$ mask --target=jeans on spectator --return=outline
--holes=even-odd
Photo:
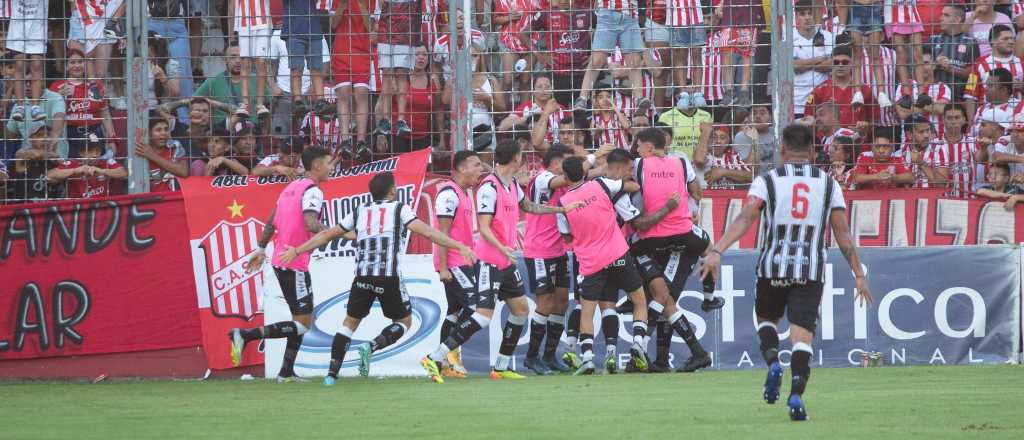
[[[181,75],[179,79],[181,97],[191,97],[194,90],[190,46],[188,39],[189,35],[185,19],[179,18],[150,18],[148,24],[149,31],[157,33],[167,40],[168,56],[178,61],[181,68]],[[178,120],[185,124],[189,123],[187,106],[177,108]]]
[[[638,18],[621,12],[599,8],[596,13],[597,18],[595,29],[592,38],[592,51],[612,52],[618,47],[623,54],[641,52],[645,49],[639,24]]]

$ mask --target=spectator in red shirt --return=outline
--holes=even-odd
[[[438,133],[439,141],[436,145],[440,149],[448,148],[444,128],[445,117],[442,111],[441,100],[441,93],[442,89],[438,78],[431,74],[429,64],[430,58],[425,45],[419,45],[414,50],[414,63],[413,70],[409,77],[409,84],[407,102],[407,109],[408,121],[411,131],[407,133],[400,133],[394,139],[394,150],[401,153],[423,149],[435,144],[433,139],[432,132]]]
[[[184,178],[189,176],[189,169],[185,162],[185,152],[178,141],[171,140],[168,120],[151,113],[149,121],[149,144],[145,144],[140,140],[136,142],[135,154],[148,160],[149,170],[150,192],[176,191],[180,189],[177,184],[175,178]]]
[[[86,61],[83,53],[77,49],[69,49],[65,70],[67,79],[54,81],[49,89],[64,96],[66,106],[65,117],[67,129],[68,158],[78,158],[91,134],[95,134],[99,138],[105,140],[106,148],[116,152],[116,145],[113,138],[115,133],[102,83],[86,80]]]
[[[353,0],[351,1],[338,1],[335,13],[331,15],[331,26],[334,30],[335,36],[331,51],[331,64],[330,69],[337,84],[338,110],[343,139],[342,148],[357,151],[365,151],[370,147],[368,142],[370,103],[369,94],[371,78],[371,47],[370,36],[374,28],[371,22],[375,4],[370,0]],[[356,129],[354,140],[349,139],[350,131],[349,127],[353,117]],[[301,102],[300,93],[296,93],[293,87],[294,98]]]
[[[553,0],[547,10],[542,11],[533,22],[533,30],[541,33],[541,39],[534,45],[537,63],[543,65],[551,72],[555,98],[561,105],[569,107],[578,97],[590,52],[592,23],[594,19],[593,12],[587,8],[581,0]],[[538,44],[543,42],[543,48]]]
[[[870,88],[864,85],[857,87],[854,82],[853,73],[851,66],[851,52],[849,46],[838,46],[832,52],[833,65],[831,78],[815,88],[809,97],[805,107],[804,115],[815,115],[815,104],[832,101],[839,107],[840,125],[847,128],[854,128],[865,134],[871,126],[871,122],[877,118],[877,109]],[[854,94],[859,90],[862,95],[865,103],[856,105],[853,102]]]
[[[894,148],[892,141],[892,136],[886,133],[876,133],[870,151],[863,154],[858,158],[856,166],[853,171],[852,183],[856,185],[858,189],[869,189],[880,190],[909,185],[914,182],[914,175],[900,160],[892,155]]]
[[[110,184],[112,180],[125,180],[128,176],[127,171],[114,159],[102,159],[106,149],[103,141],[96,134],[91,134],[80,152],[81,159],[71,159],[63,162],[55,169],[48,171],[47,176],[51,183],[58,184],[62,182],[66,184],[65,196],[69,198],[98,198],[110,195]]]

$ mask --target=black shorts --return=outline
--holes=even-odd
[[[580,285],[581,295],[584,300],[602,302],[614,302],[618,300],[619,289],[629,293],[642,287],[643,281],[637,269],[635,260],[629,251],[607,266],[594,274],[581,277]]]
[[[473,265],[463,265],[465,266],[454,267],[449,269],[452,275],[452,279],[443,282],[449,312],[465,307],[470,306],[470,301],[476,289],[476,278],[477,266]]]
[[[379,300],[384,316],[395,321],[405,318],[411,314],[411,306],[409,296],[398,276],[356,276],[353,281],[347,307],[348,316],[359,319],[363,319],[368,315],[375,300]]]
[[[481,261],[478,263],[477,288],[471,304],[479,309],[493,310],[496,306],[498,300],[506,301],[510,299],[519,297],[525,294],[521,275],[514,263],[503,269],[499,269],[495,266]]]
[[[292,315],[307,315],[313,312],[313,301],[311,283],[311,278],[308,272],[285,269],[274,267],[275,274],[278,280],[282,293]]]
[[[695,225],[690,232],[669,237],[649,238],[634,243],[631,247],[631,251],[637,260],[639,269],[646,286],[659,277],[665,279],[672,296],[677,299],[681,294],[688,278],[710,243],[710,238],[707,233]]]
[[[526,267],[529,281],[530,290],[535,296],[538,295],[553,293],[555,288],[569,288],[569,279],[567,257],[563,255],[559,257],[544,259],[525,258]]]
[[[779,320],[785,313],[789,322],[814,332],[823,290],[823,283],[818,281],[783,279],[776,279],[758,278],[756,287],[755,310],[757,316],[771,320]]]

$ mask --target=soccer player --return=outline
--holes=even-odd
[[[754,179],[748,194],[748,202],[738,217],[711,251],[700,270],[701,276],[712,274],[717,276],[723,252],[742,237],[760,215],[763,241],[756,268],[757,279],[755,305],[761,352],[768,366],[763,397],[769,405],[777,401],[783,372],[778,358],[779,344],[777,325],[784,313],[790,323],[792,382],[788,403],[790,418],[795,421],[807,420],[807,414],[802,398],[809,378],[813,336],[822,293],[827,254],[825,236],[826,229],[830,226],[835,240],[854,273],[857,299],[864,305],[872,300],[858,254],[849,232],[843,194],[834,178],[812,165],[813,153],[813,133],[809,127],[793,124],[782,131],[781,149],[784,165]]]
[[[526,225],[523,250],[530,289],[536,298],[536,309],[530,325],[530,339],[525,366],[539,375],[550,374],[554,370],[567,373],[571,369],[555,356],[565,324],[564,312],[568,305],[568,294],[569,280],[567,250],[558,231],[555,218],[549,215],[528,214],[526,216]],[[544,170],[532,179],[527,187],[527,197],[535,204],[556,206],[568,183],[562,172],[562,160],[573,153],[560,143],[549,149],[543,159]],[[540,348],[546,334],[547,336],[543,358],[539,358]]]
[[[615,150],[608,154],[605,174],[609,177],[599,177],[589,182],[585,181],[587,174],[583,158],[574,156],[563,160],[562,169],[571,188],[559,199],[562,204],[582,203],[582,207],[568,214],[558,216],[558,227],[566,242],[571,245],[578,263],[582,308],[579,337],[583,360],[575,375],[594,374],[593,349],[593,319],[597,308],[602,309],[602,331],[605,337],[606,349],[605,369],[612,375],[617,371],[616,351],[618,328],[618,316],[615,309],[619,289],[625,291],[637,307],[634,315],[631,360],[640,370],[646,370],[647,360],[644,344],[647,332],[646,300],[644,295],[643,282],[616,218],[638,229],[647,229],[659,222],[679,205],[680,195],[675,192],[669,202],[652,215],[641,216],[623,189],[622,179],[627,178],[631,172],[631,157],[623,150]]]
[[[357,347],[360,356],[359,371],[360,376],[368,376],[372,354],[398,341],[412,324],[410,300],[399,274],[399,256],[408,231],[422,235],[440,246],[456,249],[463,260],[469,264],[475,263],[477,257],[469,247],[447,236],[419,220],[410,206],[395,200],[396,193],[395,180],[392,173],[384,172],[372,177],[369,187],[372,200],[342,218],[339,224],[320,232],[297,248],[289,247],[282,259],[290,261],[313,250],[343,236],[355,240],[358,250],[356,258],[357,272],[352,284],[346,315],[341,328],[333,337],[329,370],[324,380],[324,386],[334,386],[352,337],[362,320],[368,315],[375,300],[380,302],[384,316],[392,320],[392,324],[384,328],[378,336],[369,343]]]
[[[711,365],[711,359],[698,341],[691,325],[677,305],[677,301],[689,276],[700,257],[706,253],[710,242],[708,235],[693,223],[689,205],[684,203],[669,214],[664,221],[645,229],[637,227],[636,240],[631,246],[632,254],[636,257],[648,291],[653,299],[651,308],[666,319],[659,322],[658,356],[656,370],[667,370],[672,328],[687,344],[693,356],[679,369],[684,372],[692,372]],[[637,133],[639,158],[634,163],[634,176],[642,190],[634,196],[645,211],[651,212],[665,207],[671,194],[679,192],[685,200],[692,196],[698,201],[702,193],[694,169],[685,157],[668,157],[665,150],[666,137],[661,130],[652,128]],[[703,277],[703,294],[702,309],[707,312],[724,306],[724,299],[714,297],[715,286],[713,277]]]
[[[468,191],[477,185],[483,170],[483,164],[474,150],[461,150],[454,155],[452,165],[452,180],[439,183],[435,199],[435,222],[434,227],[450,237],[468,246],[473,245],[473,223],[475,215],[475,207]],[[448,306],[446,319],[442,323],[439,342],[444,343],[459,323],[469,319],[473,312],[469,301],[475,289],[476,277],[476,266],[462,259],[459,253],[451,249],[434,249],[434,264],[444,287]],[[443,376],[454,377],[464,377],[467,373],[461,361],[460,350],[456,349],[448,353],[448,363],[442,371]]]
[[[257,250],[248,260],[247,273],[259,270],[266,256],[265,249],[270,239],[274,239],[274,254],[271,258],[271,263],[293,320],[280,322],[253,329],[232,329],[228,335],[231,340],[231,359],[234,366],[240,365],[244,345],[252,340],[261,339],[288,338],[281,368],[278,374],[278,381],[289,381],[295,378],[294,363],[304,335],[309,329],[312,310],[311,279],[308,272],[309,256],[285,262],[282,258],[287,246],[296,246],[302,244],[315,234],[327,228],[319,220],[324,201],[323,193],[318,185],[327,180],[332,169],[330,155],[326,150],[316,147],[309,147],[302,152],[302,161],[306,175],[290,183],[281,193],[259,240]]]
[[[519,210],[534,214],[551,214],[567,212],[577,208],[575,203],[562,208],[537,204],[526,198],[514,176],[518,173],[523,164],[523,158],[518,142],[514,140],[504,140],[497,145],[494,152],[495,168],[494,173],[486,176],[476,191],[477,218],[481,239],[476,242],[475,249],[480,259],[477,276],[477,289],[472,300],[477,309],[468,320],[462,321],[448,339],[427,356],[421,359],[421,364],[433,382],[443,383],[438,365],[446,360],[448,352],[460,346],[474,334],[489,324],[497,301],[504,300],[510,311],[499,350],[490,378],[495,379],[521,379],[525,377],[510,369],[511,358],[526,321],[529,311],[524,292],[521,276],[515,263],[515,248],[518,237]]]

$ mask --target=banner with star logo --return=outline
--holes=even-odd
[[[228,332],[233,328],[253,328],[263,325],[264,282],[277,283],[270,270],[259,270],[247,273],[248,259],[256,249],[266,221],[277,201],[278,195],[290,181],[284,176],[263,177],[251,176],[211,176],[182,179],[181,184],[185,202],[204,349],[209,367],[215,369],[231,368]],[[336,224],[345,213],[359,204],[365,197],[370,179],[379,172],[390,171],[395,175],[396,184],[411,201],[418,201],[431,151],[426,149],[359,166],[335,171],[331,179],[320,185],[326,202],[320,220],[330,226]],[[248,344],[242,358],[242,366],[263,364],[263,344]],[[332,243],[329,248],[337,248],[340,243]]]

